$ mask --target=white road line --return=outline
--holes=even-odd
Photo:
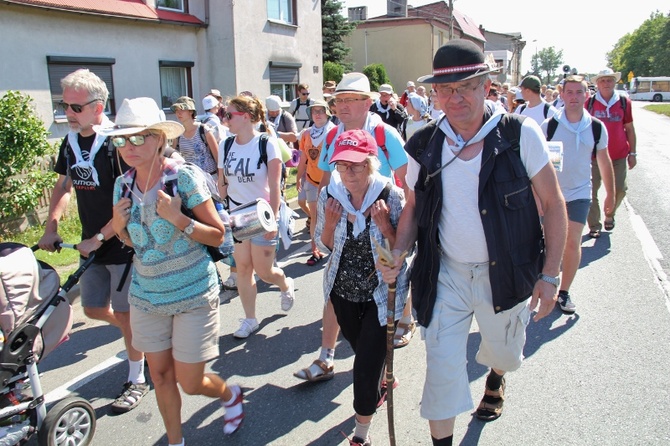
[[[45,398],[47,404],[63,399],[81,387],[105,373],[120,363],[127,360],[127,355],[124,350],[115,356],[111,357],[84,373],[74,378],[68,382],[47,394]]]
[[[630,204],[627,199],[624,199],[624,203],[629,213],[633,229],[641,243],[644,256],[654,274],[654,279],[662,290],[665,300],[666,308],[670,313],[670,282],[659,261],[663,260],[663,256],[648,229],[642,218],[638,215]]]

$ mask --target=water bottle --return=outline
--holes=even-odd
[[[230,225],[230,217],[228,213],[224,208],[222,204],[217,202],[216,204],[216,208],[220,218],[224,225],[225,232],[224,236],[224,240],[220,248],[223,255],[228,256],[232,255],[234,248],[234,243],[231,226]]]

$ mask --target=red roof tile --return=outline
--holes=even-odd
[[[196,17],[191,15],[177,12],[151,8],[141,0],[108,0],[104,1],[96,0],[5,0],[11,3],[68,11],[101,15],[108,15],[155,21],[168,21],[203,25],[204,23]]]

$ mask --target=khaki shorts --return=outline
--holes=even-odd
[[[427,368],[421,406],[421,417],[430,420],[444,420],[473,409],[473,405],[467,371],[467,346],[473,314],[476,318],[481,336],[480,348],[476,356],[477,363],[505,371],[514,371],[521,365],[526,337],[525,330],[530,318],[529,300],[525,301],[508,310],[495,314],[493,309],[488,264],[464,264],[448,260],[442,257],[437,292],[437,299],[429,326],[421,330],[426,343]]]
[[[218,295],[210,304],[171,316],[157,315],[144,312],[131,305],[130,312],[130,320],[133,336],[132,343],[134,348],[144,353],[156,353],[171,349],[174,360],[186,363],[198,363],[208,361],[220,355],[218,345],[220,320],[218,311],[219,305]]]

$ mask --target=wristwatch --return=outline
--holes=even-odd
[[[99,232],[101,233],[97,233],[95,237],[101,243],[105,241],[105,237],[103,233]]]
[[[192,219],[191,219],[189,224],[185,227],[183,232],[187,235],[192,235],[195,225],[195,221]]]
[[[557,277],[554,277],[541,273],[538,276],[538,280],[541,280],[553,285],[557,288],[559,287],[560,283],[560,277],[556,276]]]

